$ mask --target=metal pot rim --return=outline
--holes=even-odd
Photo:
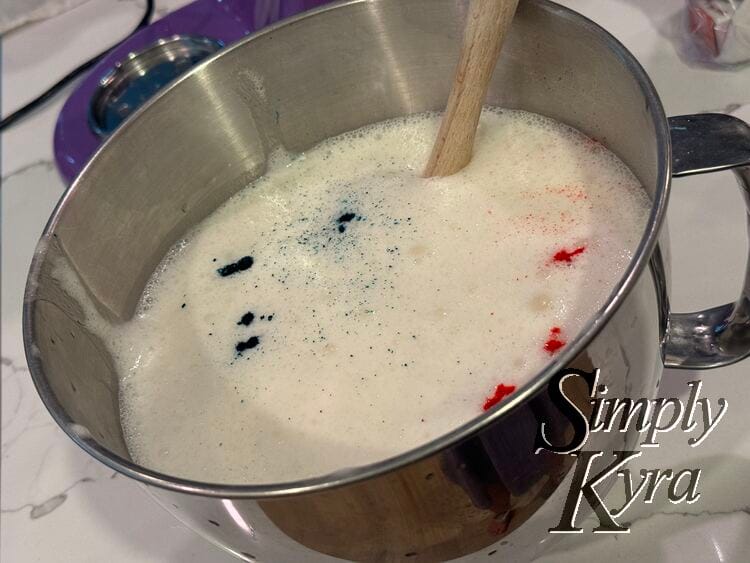
[[[616,311],[633,288],[646,266],[655,247],[666,212],[671,176],[671,147],[668,123],[661,102],[650,78],[635,57],[610,33],[583,15],[547,0],[532,0],[544,9],[565,20],[573,20],[588,31],[602,39],[617,56],[637,81],[647,102],[647,109],[655,125],[659,167],[656,190],[647,226],[633,258],[624,275],[603,306],[559,356],[494,410],[486,412],[454,430],[419,447],[376,463],[312,478],[290,482],[256,485],[213,484],[179,478],[148,469],[119,456],[80,432],[80,427],[70,420],[52,392],[44,372],[33,336],[33,315],[36,299],[37,282],[47,246],[62,211],[81,180],[100,153],[118,138],[123,130],[134,125],[137,119],[129,119],[101,146],[61,198],[46,225],[33,257],[26,285],[23,308],[23,337],[26,357],[32,379],[43,402],[53,418],[71,439],[90,455],[115,471],[148,485],[188,494],[224,498],[271,499],[324,491],[373,478],[426,458],[477,433],[502,418],[540,391],[554,373],[568,364],[589,344]],[[133,115],[138,116],[164,95],[201,68],[229,51],[240,48],[260,37],[297,22],[369,0],[343,0],[301,14],[268,27],[209,57],[155,96]]]

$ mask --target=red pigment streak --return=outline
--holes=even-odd
[[[577,248],[570,252],[564,249],[559,250],[558,252],[554,254],[553,259],[556,262],[562,262],[571,263],[574,257],[584,252],[586,248],[582,246]]]
[[[515,228],[517,233],[527,233],[532,232],[563,236],[567,234],[568,227],[564,225],[549,213],[543,213],[539,214],[529,214],[509,219]],[[569,219],[569,223],[576,223],[581,220],[573,217]]]
[[[488,410],[497,404],[510,394],[515,391],[516,387],[511,385],[510,386],[502,384],[498,384],[496,388],[493,395],[486,398],[485,402],[483,406],[483,410]]]
[[[559,186],[549,186],[544,189],[549,194],[562,196],[573,202],[577,202],[588,199],[588,196],[584,190],[574,185],[563,185]]]
[[[560,338],[561,333],[561,329],[558,327],[551,327],[548,340],[544,343],[544,348],[548,353],[553,354],[563,347],[567,343]]]

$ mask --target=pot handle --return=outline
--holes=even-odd
[[[665,367],[685,369],[707,369],[728,365],[750,356],[750,264],[749,260],[742,293],[736,302],[697,312],[687,313],[669,313],[663,349]],[[669,118],[672,146],[673,177],[683,176],[732,169],[736,175],[748,210],[748,228],[750,233],[750,126],[743,121],[729,115],[708,113]]]

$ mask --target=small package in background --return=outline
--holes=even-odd
[[[688,0],[686,23],[688,34],[686,53],[688,57],[698,62],[719,66],[733,66],[750,62],[750,0]]]

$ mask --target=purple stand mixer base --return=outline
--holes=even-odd
[[[109,52],[93,69],[79,85],[63,106],[57,121],[54,134],[54,150],[57,167],[68,184],[74,179],[106,138],[96,132],[91,120],[92,102],[104,78],[121,62],[128,59],[129,55],[143,51],[158,41],[176,36],[198,37],[211,39],[226,46],[277,21],[330,2],[330,0],[197,0],[134,34]]]

